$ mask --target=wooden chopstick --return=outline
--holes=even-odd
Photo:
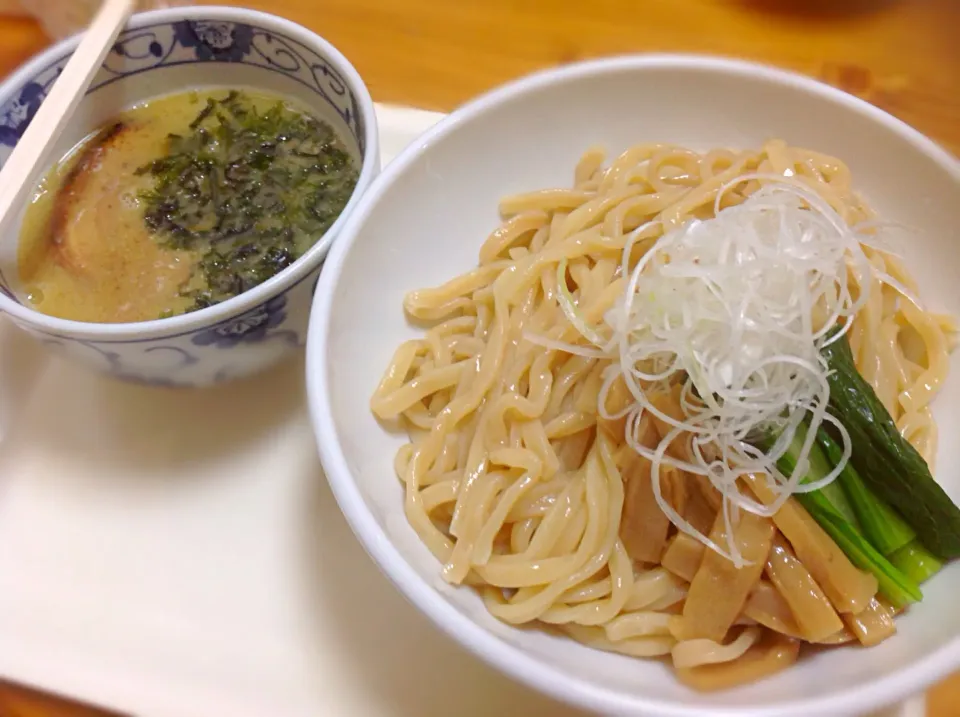
[[[4,226],[21,206],[28,192],[35,188],[38,172],[44,169],[54,145],[74,113],[91,82],[133,10],[135,0],[105,0],[71,58],[56,81],[0,172],[0,227]]]

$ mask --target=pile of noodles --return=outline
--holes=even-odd
[[[623,303],[631,273],[666,234],[749,201],[775,177],[787,177],[868,239],[878,224],[852,189],[849,169],[834,158],[772,140],[759,151],[714,150],[703,154],[671,146],[643,145],[630,148],[605,167],[601,150],[588,151],[577,166],[572,188],[543,190],[504,199],[499,207],[504,220],[481,247],[478,267],[438,287],[409,293],[403,305],[408,315],[431,325],[422,337],[399,346],[371,402],[375,415],[406,430],[411,438],[394,459],[396,471],[405,488],[405,511],[410,524],[441,563],[445,580],[478,588],[491,614],[510,624],[549,623],[589,646],[638,657],[669,656],[683,682],[700,689],[715,689],[757,679],[794,663],[801,644],[877,643],[894,633],[894,610],[878,596],[876,578],[856,568],[793,497],[766,474],[747,472],[734,476],[739,498],[766,510],[740,510],[732,521],[716,482],[683,467],[696,465],[692,440],[674,429],[689,418],[690,398],[677,374],[637,382],[648,410],[640,411],[617,354],[597,347],[611,334],[610,313]],[[909,440],[929,462],[935,454],[937,435],[929,405],[945,376],[955,328],[951,320],[927,312],[902,296],[919,290],[898,259],[867,239],[856,248],[869,270],[853,267],[844,279],[852,308],[848,335],[858,367]],[[706,545],[729,546],[737,561]],[[676,530],[677,517],[692,530]]]

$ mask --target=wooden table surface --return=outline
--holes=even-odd
[[[289,17],[324,35],[345,53],[368,83],[375,100],[447,111],[484,90],[533,70],[580,59],[620,53],[650,51],[695,51],[761,60],[816,76],[861,96],[911,124],[960,154],[960,0],[594,0],[590,3],[579,0],[253,0],[246,4]],[[103,712],[0,683],[0,717],[104,717]],[[49,43],[38,26],[26,18],[0,17],[0,77]],[[927,713],[932,717],[960,716],[960,674],[930,691]]]

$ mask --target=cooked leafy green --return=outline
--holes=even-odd
[[[193,277],[181,293],[194,301],[188,310],[200,309],[231,298],[265,281],[293,263],[326,232],[343,210],[357,182],[357,173],[351,158],[343,148],[330,125],[279,102],[260,112],[255,102],[242,92],[231,92],[222,99],[210,98],[183,135],[169,135],[167,154],[137,171],[154,179],[152,190],[143,193],[146,225],[166,247],[198,251],[202,255]]]
[[[918,584],[922,583],[934,575],[942,569],[943,563],[929,552],[917,541],[912,541],[889,556],[891,562],[903,573]]]
[[[853,510],[864,533],[875,548],[888,558],[896,551],[910,544],[916,537],[916,533],[892,507],[877,496],[871,488],[861,478],[851,462],[847,462],[834,484],[842,488]],[[831,469],[841,462],[844,449],[821,427],[817,434],[817,441],[821,450],[829,462]]]
[[[869,385],[858,372],[847,340],[844,336],[822,350],[830,371],[828,378],[830,388],[829,411],[846,427],[852,442],[852,464],[859,474],[880,498],[896,508],[916,534],[923,546],[939,558],[948,559],[960,556],[960,510],[933,478],[924,459],[900,434],[892,418]]]
[[[855,511],[837,480],[818,490],[796,493],[795,497],[845,554],[855,566],[876,576],[880,592],[899,608],[922,599],[922,593],[917,582],[878,551],[858,525]],[[834,466],[815,441],[809,454],[807,471],[800,482],[806,483],[817,481],[826,477]],[[796,467],[806,435],[807,427],[800,424],[787,449],[777,463],[778,469],[786,475],[791,475]],[[766,442],[772,441],[768,435]]]

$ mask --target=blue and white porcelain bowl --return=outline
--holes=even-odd
[[[192,387],[206,386],[260,371],[304,345],[312,296],[325,255],[359,198],[379,171],[378,137],[373,103],[359,74],[338,50],[314,33],[290,21],[264,13],[224,6],[158,10],[134,16],[120,35],[54,152],[60,157],[92,131],[129,106],[154,97],[190,89],[217,86],[258,89],[298,100],[334,127],[360,168],[358,184],[342,215],[301,259],[263,284],[215,306],[181,316],[137,323],[110,324],[78,322],[46,316],[18,299],[17,254],[19,227],[0,238],[0,307],[18,326],[68,357],[119,378],[156,385]],[[58,43],[26,64],[0,86],[0,167],[5,161],[80,40],[75,37]]]

